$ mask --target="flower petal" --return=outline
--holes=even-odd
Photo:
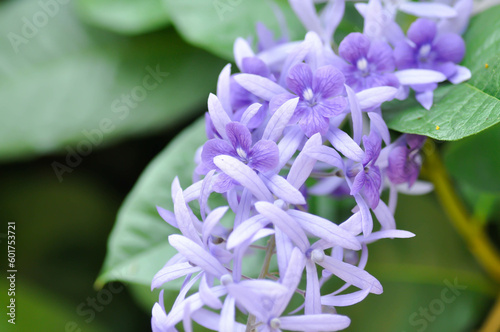
[[[457,14],[456,10],[449,6],[444,4],[439,3],[421,2],[416,2],[406,1],[400,4],[399,9],[404,12],[418,17],[441,18],[451,18],[456,16]]]
[[[231,64],[227,64],[220,73],[217,84],[217,95],[219,99],[224,110],[225,110],[229,117],[231,117],[233,112],[232,112],[230,92],[230,82],[231,68]]]
[[[309,314],[307,315],[280,317],[281,327],[283,330],[298,331],[337,331],[346,329],[350,324],[351,320],[347,316],[330,314]]]
[[[299,101],[299,98],[295,98],[285,102],[283,105],[281,105],[271,117],[266,127],[262,136],[262,139],[277,142],[282,135],[283,131],[290,121],[293,115]]]
[[[434,70],[420,69],[404,69],[406,70],[401,70],[394,73],[402,85],[422,84],[433,83],[437,83],[446,80],[446,76],[440,72]]]
[[[286,79],[287,85],[289,89],[302,98],[304,94],[308,89],[312,89],[313,75],[312,71],[309,65],[303,63],[299,63],[291,68]]]
[[[235,81],[247,90],[262,99],[269,101],[275,96],[284,93],[288,93],[285,89],[276,83],[267,78],[260,76],[252,74],[243,74],[234,75]]]
[[[337,128],[331,128],[329,132],[327,133],[326,138],[330,141],[334,148],[340,152],[345,156],[351,160],[361,162],[364,157],[364,153],[359,146],[359,145],[354,142],[351,137],[341,130]]]
[[[288,182],[298,189],[303,185],[309,176],[316,162],[314,158],[309,157],[307,154],[308,149],[313,146],[317,146],[322,144],[321,136],[318,134],[313,136],[305,143],[304,147],[295,160],[293,164],[290,169],[289,173],[287,177]]]
[[[252,137],[248,128],[242,124],[237,122],[231,122],[226,125],[226,134],[234,149],[242,148],[245,153],[249,152],[252,145]]]
[[[171,265],[164,266],[161,270],[157,272],[153,278],[151,285],[151,290],[161,287],[164,284],[168,282],[187,275],[201,271],[201,268],[197,266],[194,266],[187,262],[182,262],[184,263],[179,263]]]
[[[306,204],[306,200],[300,191],[291,185],[287,180],[280,176],[276,174],[270,175],[261,174],[261,176],[268,187],[274,195],[286,202],[292,204],[297,204],[302,205]]]
[[[220,101],[216,95],[210,94],[208,100],[208,109],[210,116],[212,122],[215,128],[221,137],[227,138],[226,131],[226,125],[232,121],[224,109]]]
[[[306,262],[306,276],[307,281],[305,299],[305,314],[310,315],[321,314],[321,299],[320,288],[317,271],[316,264],[312,260],[308,259]]]
[[[318,68],[315,73],[312,82],[312,88],[315,94],[317,94],[324,98],[328,98],[342,94],[345,82],[345,78],[341,71],[330,65],[329,65]]]

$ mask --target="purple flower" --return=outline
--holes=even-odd
[[[368,37],[360,33],[351,33],[339,44],[339,55],[349,63],[345,64],[341,68],[346,78],[346,84],[350,86],[355,92],[370,88],[382,86],[388,86],[399,87],[399,82],[397,78],[394,74],[395,66],[392,49],[388,44],[382,41],[370,41]]]
[[[394,53],[396,64],[399,69],[409,69],[414,68],[435,70],[441,72],[449,78],[456,72],[456,65],[463,59],[465,52],[465,45],[463,39],[458,34],[450,33],[438,34],[436,22],[422,18],[415,21],[410,27],[407,34],[408,38],[412,43],[404,42],[398,43],[395,48]]]
[[[389,154],[388,160],[387,175],[392,183],[397,184],[408,183],[409,186],[412,186],[418,177],[421,165],[421,159],[419,152],[427,138],[425,136],[406,134],[398,139],[395,143],[395,147],[392,148]]]
[[[354,178],[351,190],[351,195],[355,195],[362,191],[369,205],[373,209],[377,208],[380,198],[381,175],[379,167],[374,165],[381,151],[381,139],[379,135],[373,132],[368,136],[363,136],[363,142],[365,149],[365,155],[361,163],[358,163],[348,170],[348,176]]]
[[[306,135],[310,137],[316,133],[326,134],[329,126],[329,119],[342,113],[347,103],[344,97],[340,96],[343,92],[345,79],[343,74],[337,69],[330,65],[321,67],[317,69],[314,75],[309,65],[303,63],[299,63],[290,69],[288,76],[286,80],[289,89],[299,97],[299,102],[291,121],[292,123],[297,121]],[[282,94],[275,97],[271,102],[271,109],[275,109],[286,101],[296,96],[290,94]]]
[[[229,141],[215,138],[205,143],[202,153],[202,161],[208,169],[221,170],[214,164],[214,157],[221,155],[227,155],[235,158],[254,170],[261,172],[266,172],[272,170],[278,165],[279,159],[279,151],[275,142],[268,140],[261,140],[252,146],[252,137],[248,128],[241,124],[236,122],[231,122],[226,125],[226,133]],[[235,181],[226,174],[220,174],[214,188],[216,191],[225,192],[235,184]]]

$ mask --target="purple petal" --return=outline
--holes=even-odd
[[[205,304],[211,308],[216,309],[221,309],[222,307],[222,303],[219,298],[215,295],[209,287],[207,282],[207,278],[205,274],[204,274],[200,282],[199,289],[200,298],[204,303]]]
[[[212,139],[207,141],[203,147],[201,158],[202,156],[202,161],[208,169],[217,169],[217,167],[212,160],[217,156],[222,155],[227,155],[236,156],[235,150],[233,146],[225,140],[217,139]]]
[[[395,72],[395,74],[399,81],[403,85],[422,84],[433,83],[437,83],[446,80],[446,76],[439,71],[423,69],[406,69]]]
[[[157,272],[153,278],[151,286],[151,290],[161,287],[164,284],[168,282],[187,275],[201,271],[201,268],[197,266],[193,266],[187,262],[179,263],[171,265],[167,265]]]
[[[228,238],[227,243],[227,249],[231,250],[232,249],[238,246],[242,243],[247,241],[253,237],[253,235],[270,223],[268,219],[260,215],[256,215],[248,219],[243,222],[233,230]]]
[[[365,184],[367,180],[366,179],[366,174],[362,168],[355,177],[351,188],[350,195],[355,195],[359,193],[361,191]]]
[[[380,106],[383,102],[392,100],[396,96],[398,89],[393,87],[387,86],[380,86],[382,87],[377,87],[366,89],[360,92],[356,93],[357,100],[361,109],[368,109]]]
[[[415,47],[411,46],[408,41],[404,40],[396,44],[394,50],[394,56],[396,65],[399,70],[413,68],[417,68],[418,66],[417,60],[416,51]]]
[[[474,4],[473,0],[458,0],[453,7],[457,13],[455,17],[447,19],[441,19],[438,25],[438,31],[441,33],[452,33],[463,34],[468,26],[469,20],[472,13]]]
[[[238,37],[235,42],[233,52],[234,50],[234,55],[235,61],[238,67],[242,72],[243,68],[243,60],[244,58],[256,56],[255,55],[251,48],[251,47],[248,42],[244,39],[240,37]]]
[[[363,126],[363,120],[362,116],[361,107],[356,95],[350,87],[346,85],[345,87],[346,89],[351,111],[351,116],[353,124],[353,139],[355,143],[359,145],[361,141]]]
[[[337,27],[341,21],[344,14],[345,8],[345,0],[336,0],[334,1],[329,1],[326,6],[323,10],[321,14],[320,19],[324,27],[324,34],[323,38],[326,43],[330,42]]]
[[[357,235],[361,233],[362,231],[362,217],[361,212],[356,212],[358,213],[355,213],[348,219],[339,225],[339,227],[347,231],[351,234],[353,235]]]
[[[284,275],[288,268],[294,248],[296,248],[289,237],[282,231],[276,227],[275,230],[275,238],[277,258],[278,267],[280,275]]]
[[[320,288],[316,266],[316,265],[312,260],[308,259],[306,262],[306,271],[307,281],[305,299],[305,314],[310,315],[321,314],[321,299]]]
[[[319,112],[318,112],[313,109],[309,109],[307,113],[303,115],[301,120],[299,121],[299,125],[307,136],[310,137],[317,133],[324,135],[328,131],[329,125],[329,119],[325,117]]]
[[[221,137],[226,138],[226,134],[225,129],[227,124],[231,122],[230,118],[224,109],[222,105],[217,96],[210,94],[208,101],[208,108],[211,120],[214,126]]]
[[[208,198],[210,194],[212,191],[212,181],[215,170],[211,170],[205,177],[202,182],[202,185],[200,190],[200,194],[198,200],[200,208],[200,214],[202,218],[202,220],[205,220],[206,215],[206,211],[208,207],[207,202],[208,202]]]
[[[221,155],[214,158],[214,162],[216,166],[220,168],[223,172],[232,178],[237,181],[243,186],[247,188],[255,195],[257,199],[271,201],[273,197],[265,185],[255,172],[252,169],[235,158],[229,156]]]
[[[278,108],[271,117],[266,127],[262,136],[262,139],[266,140],[277,141],[282,136],[283,131],[290,121],[293,115],[299,101],[299,98],[295,98],[287,101]]]
[[[344,75],[336,68],[330,65],[318,68],[315,73],[313,78],[312,85],[313,92],[318,94],[324,98],[328,98],[334,96],[342,94],[344,85],[345,79]]]
[[[309,65],[303,63],[299,63],[291,68],[286,79],[287,85],[289,89],[302,98],[305,91],[312,88],[313,76],[311,69]]]
[[[314,146],[318,146],[322,144],[321,136],[318,134],[313,136],[306,142],[302,151],[298,155],[290,169],[289,173],[287,177],[288,182],[298,189],[303,185],[309,176],[316,162],[315,158],[312,158],[307,155],[307,151],[310,147]]]
[[[348,232],[332,222],[328,220],[315,215],[295,210],[288,210],[287,213],[297,221],[303,229],[312,234],[333,244],[333,245],[340,246],[347,249],[357,250],[361,249],[361,245],[355,238],[355,237]]]
[[[256,115],[262,107],[262,104],[256,103],[252,104],[244,111],[244,112],[241,117],[240,123],[241,122],[243,125],[247,126],[250,122]]]
[[[220,173],[216,175],[213,185],[213,190],[218,193],[226,193],[236,185],[238,185],[238,182],[226,174],[222,173]]]
[[[370,166],[369,170],[366,176],[363,193],[365,197],[367,202],[371,209],[375,209],[378,206],[380,198],[381,175],[378,166]]]
[[[225,110],[229,117],[231,117],[232,113],[230,91],[230,82],[231,68],[231,64],[227,64],[221,72],[218,79],[217,88],[217,95],[219,99],[224,110]]]
[[[267,202],[256,202],[255,205],[256,210],[262,215],[270,220],[275,226],[279,228],[304,252],[309,246],[309,242],[305,234],[297,222],[283,210],[275,205]]]
[[[415,97],[420,104],[427,110],[431,110],[430,109],[433,103],[433,97],[434,95],[433,90],[429,90],[424,92],[416,93]]]
[[[208,240],[210,236],[212,233],[212,231],[222,218],[225,214],[227,212],[228,208],[227,206],[222,206],[224,207],[219,207],[214,210],[210,213],[206,219],[203,224],[203,228],[202,232],[203,236],[203,243],[205,243],[205,245],[208,245]]]
[[[338,277],[346,282],[355,286],[361,289],[370,289],[370,292],[376,294],[381,294],[383,290],[382,286],[379,281],[367,272],[357,267],[350,264],[345,263],[328,256],[325,256],[323,261],[317,263]]]
[[[330,141],[334,148],[340,152],[345,156],[351,160],[361,162],[364,156],[364,153],[359,146],[353,141],[349,135],[337,128],[332,128],[326,135],[327,139]]]
[[[248,166],[261,172],[265,172],[269,171],[273,169],[278,165],[279,159],[279,151],[278,147],[275,142],[268,140],[259,140],[250,151],[248,155],[249,162]]]
[[[228,138],[235,150],[242,148],[245,153],[248,153],[252,145],[252,137],[248,128],[240,123],[235,122],[231,122],[226,125],[226,132]]]
[[[280,176],[275,174],[270,176],[267,176],[261,173],[261,176],[268,187],[272,191],[274,195],[286,202],[291,204],[300,205],[306,204],[306,200],[300,191],[291,185],[287,180]]]
[[[338,96],[336,97],[318,102],[318,104],[314,106],[314,111],[320,114],[325,117],[330,118],[334,117],[342,113],[345,109],[347,105],[346,99],[342,96]]]
[[[269,77],[270,73],[269,69],[263,61],[256,57],[247,57],[242,60],[242,72],[250,74],[252,74],[264,77]]]
[[[170,211],[169,211],[158,206],[156,206],[158,214],[162,217],[162,219],[172,226],[176,228],[178,228],[178,226],[177,222],[175,218],[175,214]]]
[[[313,38],[311,38],[311,34],[314,32],[310,32],[306,34],[305,40],[291,50],[284,63],[282,67],[280,79],[280,85],[285,86],[289,71],[293,66],[300,63],[305,59],[311,48],[313,44]]]
[[[361,213],[361,220],[362,228],[364,236],[368,236],[372,232],[373,228],[373,221],[369,208],[366,203],[364,199],[358,194],[357,193],[354,197]]]
[[[309,31],[313,31],[321,35],[322,31],[321,23],[316,13],[316,9],[312,0],[290,0],[289,3],[292,8],[297,16],[301,21],[304,26]]]
[[[392,48],[386,43],[382,41],[373,41],[370,46],[367,56],[368,63],[375,65],[377,71],[382,72],[391,72],[395,70],[395,65]]]
[[[351,64],[356,65],[357,61],[362,58],[367,56],[370,46],[370,40],[364,35],[360,33],[351,33],[339,44],[339,55],[343,58],[351,63]]]
[[[365,299],[370,292],[369,288],[363,289],[352,293],[340,295],[327,295],[321,297],[321,305],[333,306],[338,307],[336,306],[344,307],[353,305],[358,303]]]
[[[461,62],[465,54],[465,45],[464,41],[461,36],[451,33],[447,33],[441,35],[436,38],[433,44],[432,48],[437,54],[436,60],[445,62],[449,61],[453,62],[457,64]]]
[[[200,267],[206,272],[218,277],[222,276],[222,275],[227,273],[227,270],[223,267],[221,263],[206,251],[200,246],[186,237],[179,235],[175,234],[168,237],[170,244],[175,248],[190,262],[195,265]]]
[[[344,169],[344,165],[343,160],[337,152],[332,148],[322,145],[317,146],[313,146],[307,149],[305,152],[310,157],[336,167],[342,170]]]
[[[280,318],[281,328],[285,330],[298,331],[337,331],[346,329],[350,324],[350,320],[347,316],[330,314],[318,314],[314,315],[308,314],[309,315],[293,316],[289,316]]]
[[[177,192],[174,201],[174,211],[179,228],[183,235],[196,243],[197,245],[202,246],[202,242],[194,225],[191,217],[190,210],[185,202],[183,193],[178,182],[179,181],[174,181],[173,186],[178,186]]]
[[[437,30],[436,23],[428,19],[420,18],[413,23],[408,30],[407,34],[408,38],[412,41],[419,47],[426,44],[431,44],[436,36]]]
[[[450,82],[454,84],[458,84],[463,82],[471,78],[471,71],[467,68],[462,66],[456,65],[456,73],[452,76],[448,78]]]
[[[278,166],[274,170],[277,174],[281,170],[290,159],[295,153],[303,140],[304,135],[299,126],[294,126],[289,128],[288,132],[286,132],[284,136],[278,144],[278,148],[280,152],[279,158],[279,162]]]
[[[381,136],[386,145],[390,145],[390,134],[387,125],[383,119],[378,113],[372,112],[367,112],[368,116],[370,120],[370,124],[375,128],[377,133]]]
[[[230,295],[228,295],[225,300],[221,312],[221,317],[219,327],[219,331],[222,332],[234,332],[235,318],[235,298]]]
[[[368,244],[377,241],[381,239],[390,238],[392,239],[397,238],[410,238],[415,236],[416,235],[412,233],[407,231],[401,230],[392,229],[390,230],[383,230],[375,232],[366,237],[362,238],[363,243]]]
[[[283,296],[279,297],[274,306],[273,316],[279,317],[284,312],[290,301],[301,280],[305,264],[305,256],[298,248],[294,248],[290,256],[289,264],[283,277],[281,284],[288,290]]]
[[[457,12],[451,7],[444,4],[439,3],[419,2],[414,2],[406,1],[400,4],[399,9],[404,12],[418,17],[441,18],[451,18],[456,16]]]
[[[395,229],[396,227],[395,220],[393,215],[385,203],[381,199],[378,205],[373,211],[375,215],[381,224],[382,225],[382,229],[386,230],[387,229]]]
[[[238,74],[234,76],[237,83],[244,87],[248,91],[261,98],[269,102],[274,96],[288,92],[285,89],[276,83],[267,78],[256,75],[250,74]]]

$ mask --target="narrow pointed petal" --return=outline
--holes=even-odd
[[[300,191],[291,185],[287,180],[280,176],[275,174],[268,176],[261,174],[261,178],[263,178],[264,182],[274,195],[286,202],[292,204],[298,204],[302,205],[306,204],[306,200]]]
[[[286,80],[288,76],[289,70],[295,65],[302,62],[310,51],[313,44],[311,33],[312,34],[315,32],[309,32],[306,36],[304,41],[302,42],[290,52],[285,61],[283,65],[279,82],[281,86],[286,86]]]
[[[320,145],[318,146],[313,146],[307,149],[306,153],[310,157],[328,164],[338,168],[342,170],[344,169],[344,165],[343,160],[336,150],[332,148],[328,147],[324,145]]]
[[[399,70],[394,73],[402,85],[426,84],[431,83],[435,83],[442,82],[446,80],[446,76],[440,72],[432,70],[422,69],[406,69],[404,70]]]
[[[333,34],[341,21],[344,14],[345,8],[345,0],[334,0],[329,2],[323,10],[321,14],[320,19],[324,27],[324,32],[323,41],[326,43],[330,43],[333,38]]]
[[[288,210],[287,213],[297,221],[303,229],[309,233],[314,235],[333,244],[347,249],[358,250],[362,248],[358,240],[351,234],[347,231],[339,227],[339,226],[328,220],[312,214],[296,210]]]
[[[212,191],[212,181],[215,170],[211,170],[205,177],[202,182],[200,193],[198,200],[200,208],[200,214],[203,220],[205,219],[208,199],[209,196]]]
[[[165,221],[172,226],[176,228],[178,228],[178,226],[177,222],[175,218],[175,214],[170,211],[169,211],[158,206],[156,206],[157,210],[157,211],[164,221]]]
[[[423,195],[431,192],[435,189],[432,183],[424,181],[417,181],[410,187],[406,184],[397,185],[396,187],[398,192],[408,195]]]
[[[179,228],[184,236],[195,242],[197,245],[202,246],[202,242],[196,229],[193,223],[189,209],[184,199],[184,197],[180,184],[177,190],[177,194],[174,200],[174,211]]]
[[[373,125],[377,132],[381,137],[387,146],[388,145],[389,145],[391,141],[389,130],[386,123],[382,117],[382,116],[377,113],[373,112],[367,112],[368,116],[371,122],[371,125]]]
[[[346,329],[350,324],[351,320],[347,316],[330,314],[318,314],[314,315],[308,314],[308,315],[280,317],[281,327],[283,330],[298,331],[338,331]]]
[[[341,130],[337,128],[333,128],[327,133],[326,138],[330,141],[334,148],[340,152],[345,156],[350,159],[354,161],[361,162],[364,157],[364,153],[360,147],[351,138],[351,137]]]
[[[215,128],[221,137],[227,138],[226,131],[226,125],[231,122],[231,119],[225,111],[222,105],[216,95],[210,94],[208,101],[208,110],[213,124]]]
[[[221,263],[201,247],[189,239],[185,237],[180,235],[175,234],[169,236],[169,243],[181,253],[188,261],[201,268],[208,273],[218,277],[222,275],[227,273],[227,269],[224,268]]]
[[[377,87],[366,89],[360,92],[356,93],[357,100],[361,109],[367,109],[380,106],[383,102],[392,100],[396,95],[399,89],[393,87],[385,86]]]
[[[219,327],[219,331],[222,332],[234,332],[235,316],[235,298],[230,295],[229,294],[226,298],[221,311],[221,317]]]
[[[256,215],[246,220],[236,227],[230,235],[227,242],[227,248],[232,249],[251,238],[256,233],[270,223],[268,219],[260,215]]]
[[[287,290],[283,297],[282,295],[275,304],[274,309],[272,313],[273,316],[278,317],[284,312],[290,301],[301,280],[303,272],[305,265],[305,256],[299,249],[295,247],[292,252],[290,256],[289,264],[283,277],[281,283]]]
[[[301,21],[308,31],[313,31],[320,35],[322,35],[323,30],[315,8],[314,4],[312,0],[289,0],[290,4],[297,16]]]
[[[317,263],[326,269],[348,283],[353,285],[361,289],[370,289],[370,292],[376,294],[381,294],[383,290],[382,286],[379,281],[367,272],[355,266],[343,262],[335,259],[329,256],[325,256],[323,261]]]
[[[437,18],[454,18],[457,14],[456,10],[449,6],[444,4],[439,3],[419,2],[417,3],[415,2],[406,1],[400,4],[399,9],[404,12],[418,17]]]
[[[321,299],[320,288],[316,266],[316,265],[312,260],[308,259],[306,262],[306,271],[307,281],[305,299],[305,314],[310,315],[321,314]]]
[[[231,117],[233,112],[232,111],[231,103],[230,98],[230,82],[231,68],[231,64],[227,64],[221,72],[218,79],[217,88],[217,95],[219,99],[224,110],[225,110],[229,117]]]
[[[396,228],[396,225],[395,220],[393,215],[385,203],[381,200],[380,200],[377,206],[373,211],[377,219],[380,223],[382,225],[382,229],[387,230]]]
[[[345,85],[350,106],[352,122],[353,122],[353,139],[355,143],[359,145],[361,141],[362,134],[363,128],[363,121],[360,103],[359,102],[355,93],[349,86]]]
[[[214,163],[226,174],[232,178],[237,181],[243,186],[247,188],[254,194],[257,199],[267,201],[272,201],[272,195],[265,185],[256,173],[250,168],[235,158],[228,156],[222,155],[214,158]]]
[[[299,154],[295,160],[293,164],[287,177],[287,181],[291,184],[297,189],[301,187],[305,182],[309,176],[316,162],[315,158],[312,158],[307,155],[307,151],[310,147],[314,146],[318,146],[322,144],[321,135],[315,134],[306,142],[303,149]]]
[[[222,307],[222,303],[218,297],[216,296],[208,286],[206,274],[204,274],[200,281],[199,292],[201,300],[208,306],[213,309],[221,309]]]
[[[295,153],[300,145],[304,137],[304,134],[298,125],[291,127],[289,131],[285,133],[284,137],[281,140],[278,144],[279,154],[279,161],[278,166],[274,169],[275,173],[279,173],[279,172],[285,165]]]
[[[390,238],[390,239],[399,238],[411,238],[415,236],[415,234],[408,231],[392,229],[388,230],[383,230],[375,232],[371,234],[367,237],[360,239],[363,243],[368,244],[377,241],[381,239]]]
[[[368,236],[372,231],[373,227],[373,220],[368,206],[362,197],[358,194],[354,196],[360,210],[362,219],[362,227],[364,236]]]
[[[234,45],[234,49],[233,47],[235,61],[237,65],[241,72],[243,69],[243,59],[249,57],[254,57],[255,55],[251,47],[246,40],[240,37],[238,37],[235,42]]]
[[[357,235],[361,233],[362,231],[362,217],[361,212],[356,212],[350,217],[345,221],[339,225],[339,227],[347,231],[351,234],[353,235]]]
[[[369,288],[363,289],[352,293],[340,295],[327,295],[321,297],[321,304],[329,306],[342,307],[350,306],[358,303],[365,299],[370,292]]]
[[[235,81],[248,91],[257,96],[269,102],[274,96],[288,92],[285,89],[276,83],[267,78],[261,76],[250,74],[238,74],[234,75]]]
[[[225,214],[227,212],[228,208],[227,206],[223,206],[217,208],[210,213],[206,219],[203,224],[202,235],[203,233],[203,243],[205,243],[205,245],[208,245],[208,241],[212,231],[220,221]]]
[[[158,272],[153,278],[151,286],[152,290],[160,287],[164,284],[168,282],[187,275],[201,271],[201,267],[193,266],[187,262],[183,263],[179,263],[171,265],[167,265]]]
[[[284,211],[280,208],[273,204],[266,202],[256,202],[255,205],[257,211],[262,215],[270,220],[275,226],[279,228],[304,252],[306,251],[309,246],[309,242],[305,234],[302,230],[300,226],[295,219],[290,216]]]
[[[284,275],[288,269],[291,258],[292,253],[294,248],[297,248],[293,244],[290,238],[282,231],[276,227],[275,232],[275,237],[277,257],[278,266],[280,275]]]
[[[261,109],[262,105],[263,104],[255,103],[254,103],[247,108],[243,114],[240,121],[243,125],[247,126],[248,124],[252,119],[258,112]]]
[[[424,92],[418,93],[416,93],[415,97],[420,104],[427,110],[430,110],[431,106],[432,108],[433,101],[433,97],[434,95],[433,90],[429,90]]]
[[[271,117],[265,129],[263,134],[262,139],[267,140],[271,140],[277,142],[282,135],[283,131],[290,121],[293,115],[299,101],[299,98],[294,98],[286,102],[280,107],[276,111]]]

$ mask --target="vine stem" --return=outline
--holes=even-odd
[[[479,331],[480,332],[488,332],[499,331],[500,329],[500,293],[497,298],[496,302],[483,325]]]
[[[259,274],[258,279],[264,279],[268,273],[269,268],[272,256],[273,256],[275,248],[275,237],[273,234],[269,240],[267,245],[265,259],[263,265]],[[255,326],[256,318],[254,315],[250,314],[248,318],[246,328],[246,332],[256,332]]]
[[[484,230],[483,224],[468,213],[462,201],[458,196],[455,189],[452,184],[449,176],[443,164],[433,141],[427,140],[424,150],[426,154],[423,170],[425,174],[433,183],[438,197],[444,210],[448,216],[452,224],[460,235],[466,242],[471,252],[489,275],[493,279],[500,284],[500,254],[494,246],[487,235]]]

